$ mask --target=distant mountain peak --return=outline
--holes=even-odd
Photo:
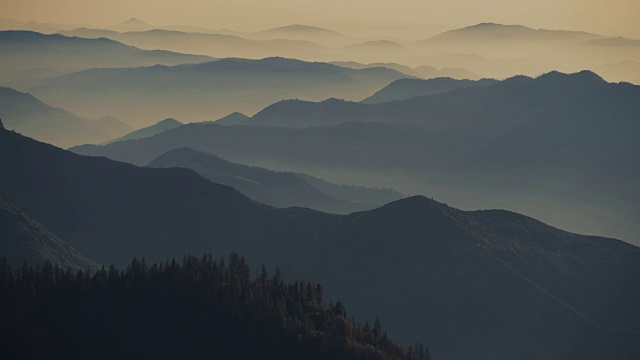
[[[160,121],[153,125],[140,129],[130,132],[127,134],[118,138],[102,143],[107,144],[114,142],[121,141],[134,140],[153,136],[158,134],[164,131],[170,130],[178,127],[184,125],[184,124],[177,120],[173,118],[167,118]]]
[[[147,23],[136,18],[131,18],[117,25],[140,25],[151,26],[151,25]]]
[[[326,103],[330,104],[339,103],[350,102],[343,99],[339,99],[334,97],[332,97],[321,101],[321,103]]]
[[[589,70],[585,70],[575,73],[567,74],[555,70],[539,76],[536,80],[551,81],[556,81],[569,80],[569,79],[583,83],[605,83],[606,81],[601,77],[597,74]]]
[[[590,70],[582,70],[582,71],[575,73],[569,75],[575,78],[578,78],[584,81],[590,81],[596,83],[604,83],[606,82],[601,76],[594,72]]]
[[[226,125],[237,125],[242,124],[248,121],[251,118],[246,115],[242,113],[238,112],[233,112],[217,120],[215,120],[216,123]]]
[[[173,118],[167,118],[158,122],[157,121],[157,125],[166,125],[170,124],[179,125],[184,125],[181,122]]]
[[[516,40],[539,41],[550,41],[554,42],[563,41],[588,41],[596,39],[601,40],[602,36],[581,31],[553,30],[540,28],[536,29],[521,25],[511,24],[510,25],[487,22],[447,31],[422,41],[476,41],[483,40],[512,41]]]
[[[488,22],[480,23],[461,28],[446,31],[436,36],[448,36],[465,34],[473,33],[482,34],[486,32],[490,34],[514,31],[529,31],[534,32],[537,30],[520,25],[511,25]]]
[[[112,30],[127,32],[134,31],[146,31],[154,29],[154,26],[136,18],[131,18],[121,23],[116,25],[115,25],[110,28]]]

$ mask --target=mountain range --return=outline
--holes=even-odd
[[[0,114],[7,129],[14,130],[40,140],[62,147],[68,147],[81,144],[101,142],[127,132],[130,128],[116,119],[107,117],[96,120],[83,118],[62,109],[51,107],[28,93],[24,93],[10,88],[0,87]]]
[[[478,75],[463,68],[451,68],[447,67],[439,69],[428,65],[422,65],[414,68],[396,63],[385,62],[365,64],[352,61],[335,61],[330,64],[356,69],[362,69],[380,67],[388,68],[405,74],[410,77],[422,78],[426,79],[446,77],[457,79],[468,79],[472,80],[481,79]]]
[[[493,85],[498,81],[491,79],[484,79],[476,81],[470,80],[457,80],[450,78],[435,78],[426,80],[418,79],[402,79],[395,81],[366,99],[362,100],[362,103],[371,104],[383,103],[391,101],[408,99],[414,97],[443,93],[458,89],[472,87]]]
[[[47,35],[30,31],[0,31],[0,82],[4,85],[20,85],[23,89],[39,79],[99,67],[110,67],[114,68],[161,64],[172,65],[210,61],[211,57],[181,54],[163,50],[148,51],[125,45],[115,41],[104,38],[94,39],[88,39],[76,37],[69,37],[57,34]]]
[[[90,30],[106,30],[115,31],[120,33],[133,32],[143,32],[153,30],[160,30],[177,31],[189,33],[230,35],[247,39],[260,40],[274,40],[283,39],[297,41],[311,42],[330,47],[337,47],[355,43],[359,41],[360,39],[335,31],[315,26],[299,24],[293,24],[259,31],[249,32],[237,31],[226,29],[218,29],[214,30],[200,27],[184,26],[160,26],[150,24],[135,18],[132,18],[124,22],[104,29],[92,29],[84,28]],[[75,29],[81,28],[78,25]]]
[[[103,158],[85,157],[38,142],[9,131],[0,130],[0,168],[7,170],[0,179],[0,196],[20,208],[84,254],[102,263],[126,264],[131,257],[144,254],[150,262],[190,252],[243,253],[251,263],[265,263],[313,281],[322,281],[327,299],[338,297],[351,306],[356,317],[371,318],[373,311],[386,321],[386,328],[404,342],[426,339],[434,359],[472,358],[480,359],[601,358],[602,353],[613,358],[632,358],[639,352],[640,329],[639,290],[633,285],[640,274],[640,249],[617,240],[568,233],[515,213],[500,210],[464,212],[424,197],[412,197],[387,204],[379,209],[340,216],[298,208],[276,209],[250,200],[231,188],[211,182],[189,170],[141,168]]]
[[[453,42],[467,43],[471,42],[484,43],[496,41],[513,42],[526,42],[528,44],[539,42],[557,42],[566,43],[584,41],[604,38],[604,36],[578,31],[535,29],[520,25],[509,25],[493,23],[481,23],[467,27],[448,31],[439,34],[433,37],[421,40],[422,43],[440,43],[444,42],[448,43]]]
[[[284,39],[266,39],[262,40],[242,37],[237,35],[208,33],[199,33],[160,29],[153,29],[122,32],[107,30],[80,28],[61,32],[63,34],[69,36],[77,36],[89,38],[106,38],[139,48],[148,50],[161,49],[182,53],[203,55],[218,58],[236,57],[256,59],[273,56],[289,57],[293,58],[323,60],[325,52],[330,49],[308,41]]]
[[[152,125],[144,119],[173,117],[190,121],[212,120],[236,111],[252,113],[271,103],[288,98],[301,98],[311,100],[319,100],[334,96],[349,99],[360,99],[394,81],[408,76],[396,71],[384,68],[355,70],[322,63],[280,58],[268,58],[259,60],[237,59],[224,59],[205,63],[170,66],[157,66],[134,68],[104,69],[92,69],[41,81],[38,86],[31,88],[30,92],[47,102],[87,117],[98,117],[107,114],[112,115],[134,127],[141,127]]]
[[[151,138],[99,147],[80,147],[72,150],[89,155],[97,155],[141,165],[172,149],[185,146],[219,155],[231,161],[272,169],[307,173],[332,182],[394,188],[406,194],[434,194],[465,209],[486,206],[511,208],[535,216],[553,224],[578,231],[619,237],[631,242],[638,242],[637,204],[640,199],[638,145],[635,136],[638,126],[640,87],[627,84],[611,84],[589,72],[568,75],[555,72],[534,79],[520,76],[488,86],[459,89],[443,93],[372,105],[334,99],[316,103],[291,100],[269,106],[251,118],[238,120],[239,126],[222,126],[214,124],[192,124],[159,134]]]
[[[257,201],[277,207],[302,207],[314,209],[326,212],[343,214],[372,209],[401,198],[401,194],[389,189],[376,189],[332,184],[307,175],[272,171],[262,168],[243,165],[230,162],[209,154],[188,148],[178,148],[161,155],[146,166],[160,168],[178,167],[191,169],[206,178],[220,184],[231,186],[247,196]]]
[[[61,30],[67,30],[89,26],[84,24],[66,24],[42,23],[34,21],[21,21],[5,18],[0,17],[0,30],[19,30],[32,31],[49,34],[57,32]]]
[[[461,67],[485,77],[500,78],[510,77],[519,74],[534,76],[554,70],[566,72],[576,72],[583,69],[593,70],[606,63],[616,63],[627,60],[638,60],[640,53],[638,47],[628,46],[634,42],[629,39],[620,39],[579,31],[535,29],[519,25],[508,25],[492,23],[481,23],[460,29],[450,30],[417,42],[413,45],[424,52],[423,63],[438,67]],[[478,61],[480,56],[484,61]]]
[[[114,142],[132,140],[150,137],[162,132],[168,130],[184,125],[184,124],[177,120],[172,118],[168,118],[163,120],[162,120],[153,125],[130,132],[120,137],[104,142],[103,145],[106,145]]]
[[[6,19],[0,22],[0,29],[34,30],[46,33],[59,32],[63,34],[97,39],[106,38],[145,49],[160,49],[219,57],[245,57],[254,59],[277,56],[319,61],[378,63],[394,62],[411,68],[424,67],[423,77],[448,77],[478,79],[483,77],[501,79],[520,74],[534,76],[553,70],[573,72],[583,69],[594,70],[604,64],[640,60],[637,40],[617,37],[610,37],[578,31],[535,29],[519,25],[508,25],[492,23],[482,23],[441,33],[435,36],[417,41],[380,39],[360,39],[328,29],[299,24],[252,32],[246,32],[221,29],[216,30],[185,26],[157,26],[133,18],[118,25],[101,28],[92,28],[85,25],[66,26],[60,25],[13,22]],[[44,76],[36,73],[36,69],[24,74],[10,76],[15,81]],[[51,76],[68,72],[68,70],[47,69],[46,75]],[[624,81],[636,82],[636,74]],[[169,65],[168,59],[156,63]],[[202,60],[196,59],[182,62],[198,62]],[[442,69],[437,73],[433,73],[433,68]],[[151,64],[138,61],[138,65]]]
[[[381,358],[498,360],[640,359],[640,229],[640,86],[630,84],[640,78],[640,40],[571,31],[486,23],[448,31],[417,42],[388,37],[364,39],[323,28],[299,24],[252,32],[150,24],[135,18],[113,26],[65,25],[1,20],[0,45],[0,289],[0,352],[11,358],[68,357],[233,358]],[[396,345],[381,328],[380,318],[393,338],[414,346],[410,351]],[[355,319],[376,319],[374,326],[358,324]],[[355,320],[347,320],[344,303]]]
[[[329,47],[336,47],[345,46],[359,42],[362,40],[336,31],[319,27],[299,24],[290,25],[274,28],[252,33],[247,36],[252,38],[267,39],[287,39],[301,41],[309,41]]]

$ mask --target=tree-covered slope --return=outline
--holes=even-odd
[[[255,279],[243,258],[233,255],[228,259],[213,260],[210,255],[201,259],[189,255],[180,263],[173,261],[148,266],[145,261],[133,260],[124,271],[103,268],[94,274],[82,272],[75,273],[50,263],[35,268],[24,265],[20,270],[8,266],[5,258],[0,261],[0,352],[11,358],[49,359],[54,358],[77,359],[130,359],[135,358],[174,359],[178,358],[201,359],[369,359],[430,360],[429,350],[421,344],[409,349],[389,339],[379,320],[363,325],[349,319],[342,303],[324,304],[321,286],[305,282],[285,283],[279,269],[270,277],[264,269]]]

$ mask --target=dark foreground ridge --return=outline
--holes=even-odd
[[[279,268],[272,277],[264,269],[252,280],[249,267],[242,258],[232,254],[228,259],[214,260],[210,255],[201,259],[187,255],[180,264],[174,260],[148,266],[145,261],[133,260],[124,271],[103,268],[94,274],[68,271],[50,263],[35,268],[26,264],[19,270],[9,267],[5,258],[0,261],[0,352],[9,359],[43,359],[47,358],[74,359],[257,359],[430,360],[429,349],[420,344],[406,348],[390,340],[379,319],[372,324],[359,324],[349,319],[342,303],[324,304],[321,286],[306,282],[284,283]]]

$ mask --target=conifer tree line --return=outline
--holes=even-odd
[[[6,259],[0,259],[0,353],[10,359],[287,359],[383,359],[430,360],[428,348],[421,344],[405,347],[391,340],[383,329],[380,319],[363,325],[348,317],[343,303],[324,304],[321,286],[303,281],[285,283],[279,270],[270,276],[264,267],[252,278],[250,269],[242,257],[233,254],[226,258],[214,259],[210,254],[202,257],[186,256],[181,262],[174,260],[149,266],[144,259],[134,259],[123,271],[112,266],[93,273],[62,268],[49,262],[36,266],[25,263],[19,268],[13,268]]]

